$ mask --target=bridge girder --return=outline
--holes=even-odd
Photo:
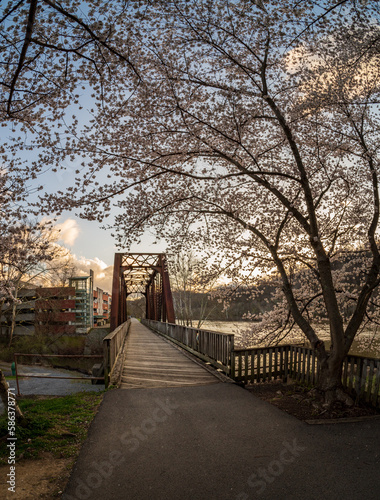
[[[126,300],[128,295],[135,293],[142,293],[146,298],[146,318],[158,321],[167,321],[171,323],[175,323],[175,318],[174,309],[166,258],[165,254],[139,253],[115,253],[114,264],[112,296],[111,311],[111,332],[127,319]]]

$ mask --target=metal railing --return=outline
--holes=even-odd
[[[54,376],[42,374],[19,374],[18,367],[17,358],[22,356],[23,357],[50,358],[97,358],[99,359],[104,357],[101,355],[68,355],[46,354],[35,354],[15,353],[14,355],[16,376],[16,380],[18,395],[19,396],[22,394],[20,393],[19,380],[21,378],[38,378],[61,379],[84,380],[105,380],[104,377],[98,377],[88,376],[78,377]]]

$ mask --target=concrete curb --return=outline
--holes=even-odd
[[[371,420],[380,420],[380,415],[371,415],[367,416],[355,417],[351,417],[332,419],[318,419],[304,420],[304,422],[310,425],[314,425],[335,424],[339,424],[350,423],[363,422]]]

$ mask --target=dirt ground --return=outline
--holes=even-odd
[[[338,403],[331,411],[327,410],[320,405],[318,395],[316,391],[311,391],[297,385],[289,385],[278,382],[271,383],[263,383],[247,385],[246,389],[256,396],[274,405],[284,411],[303,421],[320,420],[331,420],[339,421],[339,419],[354,419],[371,416],[380,415],[380,411],[367,405],[356,405],[352,408],[348,408]]]
[[[22,460],[16,463],[16,484],[15,493],[8,491],[7,476],[9,472],[9,466],[0,466],[0,498],[6,500],[24,500],[49,499],[60,498],[70,474],[71,468],[73,464],[73,459],[60,459],[54,458],[49,454],[45,454],[42,458],[34,459]]]

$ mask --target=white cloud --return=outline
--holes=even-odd
[[[80,230],[78,223],[73,219],[68,218],[62,223],[55,225],[55,228],[58,232],[57,236],[56,234],[57,241],[61,241],[68,246],[72,246],[79,234]]]
[[[77,275],[89,275],[91,268],[94,272],[94,288],[98,287],[106,291],[111,292],[112,288],[113,266],[108,266],[105,262],[98,258],[90,259],[83,257],[76,257],[76,255],[72,255],[73,261],[78,271]]]

